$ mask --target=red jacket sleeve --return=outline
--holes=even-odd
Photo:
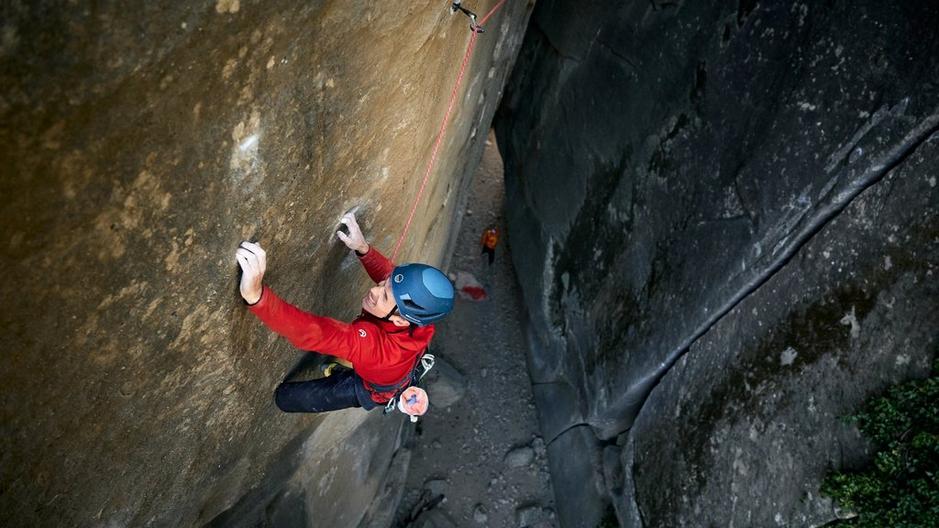
[[[297,348],[309,351],[315,351],[348,360],[354,364],[362,359],[362,351],[375,349],[376,332],[369,332],[357,327],[356,323],[348,324],[326,317],[319,316],[303,311],[281,299],[269,288],[265,285],[260,301],[249,308],[261,321],[273,331],[286,338]]]
[[[377,283],[388,278],[394,268],[394,264],[374,247],[370,246],[368,251],[363,255],[359,255],[360,261],[372,280]]]

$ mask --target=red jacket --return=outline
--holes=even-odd
[[[331,318],[315,315],[301,310],[280,299],[270,288],[265,286],[260,301],[248,308],[270,329],[286,338],[297,348],[335,356],[352,362],[355,371],[362,379],[366,388],[370,385],[397,385],[409,376],[419,355],[426,349],[434,332],[434,325],[400,327],[389,321],[382,320],[364,311],[351,323],[345,323]],[[367,273],[377,283],[387,278],[394,267],[393,263],[373,247],[366,254],[359,257]],[[376,393],[370,390],[373,402],[385,403],[394,393]]]

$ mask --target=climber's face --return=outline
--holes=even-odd
[[[362,308],[367,312],[377,317],[382,318],[386,317],[396,306],[391,287],[390,282],[386,279],[369,289],[362,301]]]

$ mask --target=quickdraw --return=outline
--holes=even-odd
[[[471,22],[470,29],[475,33],[480,33],[484,32],[484,28],[477,22],[477,15],[473,12],[467,9],[461,5],[462,0],[454,0],[451,5],[451,13],[455,13],[459,11],[463,13],[469,17]]]

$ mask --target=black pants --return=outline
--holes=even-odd
[[[494,248],[490,248],[486,246],[483,246],[480,254],[485,253],[489,254],[488,255],[488,263],[490,267],[493,264],[495,255],[495,250]]]
[[[275,403],[283,412],[324,412],[356,407],[361,407],[368,411],[378,405],[372,401],[362,383],[361,379],[352,369],[338,369],[339,371],[328,377],[308,381],[296,382],[283,381],[275,391]]]

